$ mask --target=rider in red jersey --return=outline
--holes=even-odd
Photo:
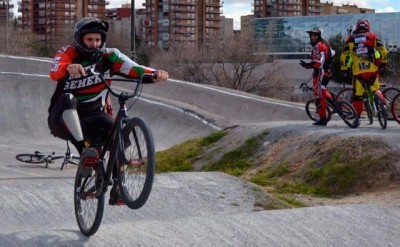
[[[312,124],[317,125],[327,126],[326,105],[326,97],[331,98],[330,93],[326,89],[327,84],[328,84],[332,74],[331,67],[332,59],[335,53],[331,48],[328,42],[323,39],[322,36],[323,31],[320,27],[316,27],[307,32],[310,36],[310,41],[312,46],[311,57],[311,62],[307,63],[302,60],[300,62],[301,66],[307,69],[313,69],[313,85],[315,100],[318,112],[320,119],[316,122]]]

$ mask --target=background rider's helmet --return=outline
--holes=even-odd
[[[351,36],[355,29],[355,25],[351,25],[347,28],[346,32],[347,36]]]
[[[356,28],[355,31],[360,32],[360,30],[364,29],[367,32],[371,31],[370,30],[370,25],[368,20],[366,20],[360,19],[362,20],[358,20],[356,24]]]
[[[310,35],[310,39],[311,45],[315,45],[317,43],[322,40],[323,30],[323,29],[319,27],[315,27],[310,30],[306,32]],[[311,36],[312,34],[316,34],[318,36],[318,40],[316,42],[311,40]]]
[[[94,56],[98,56],[102,52],[103,52],[105,48],[107,32],[109,27],[109,23],[96,18],[90,17],[85,17],[76,23],[74,31],[74,41],[73,46],[79,51],[86,54]],[[85,45],[83,41],[83,36],[89,33],[97,33],[101,34],[101,44],[99,48],[90,48]]]

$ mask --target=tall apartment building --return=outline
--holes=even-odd
[[[13,8],[14,6],[11,0],[2,0],[4,1],[0,1],[0,25],[4,25],[7,23],[7,19],[8,17],[8,22],[11,22],[13,18]]]
[[[143,4],[146,8],[146,18],[145,22],[146,44],[149,46],[156,46],[163,49],[167,49],[174,45],[182,44],[182,43],[200,46],[211,41],[221,40],[222,26],[221,21],[222,5],[220,0],[147,0]]]
[[[38,35],[39,39],[45,42],[48,47],[53,47],[60,41],[70,37],[73,30],[72,28],[76,21],[83,17],[89,16],[100,18],[104,18],[105,14],[105,6],[110,2],[103,0],[22,0],[18,2],[18,11],[22,14],[19,18],[21,27],[30,31]]]
[[[112,35],[116,35],[121,36],[121,34],[124,34],[130,38],[131,30],[131,4],[124,4],[119,8],[113,8],[107,9],[106,14],[106,20],[110,23],[110,27],[109,31]],[[135,33],[136,37],[144,41],[144,21],[146,18],[146,9],[142,8],[143,9],[135,9],[135,28],[136,26]]]
[[[321,11],[321,5],[320,0],[254,0],[253,7],[254,5],[254,10],[253,10],[255,18],[272,17],[300,16],[316,15],[320,15]]]
[[[221,32],[222,37],[224,40],[228,40],[233,38],[234,22],[233,18],[226,18],[225,16],[221,16],[222,24],[222,34]]]
[[[241,23],[240,21],[241,29],[241,34],[245,36],[249,37],[253,35],[253,27],[252,20],[254,17],[254,15],[247,15],[245,16],[241,16]]]
[[[332,3],[327,2],[321,4],[322,6],[322,14],[325,15],[329,15],[348,14],[358,14],[371,13],[375,13],[375,9],[363,8],[359,8],[355,3],[354,5],[348,4],[342,4],[342,6],[337,6],[333,5],[333,1]]]

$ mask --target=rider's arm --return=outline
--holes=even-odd
[[[379,64],[376,65],[378,66],[384,66],[387,62],[387,56],[388,52],[385,47],[381,40],[377,37],[376,36],[375,42],[375,46],[374,48],[380,53],[380,57]]]
[[[352,50],[354,46],[354,43],[349,39],[346,43],[345,47],[344,47],[343,51],[340,56],[340,70],[343,71],[349,70],[351,68],[351,64],[350,59],[352,62]]]
[[[58,51],[53,61],[52,66],[50,70],[50,78],[57,81],[61,79],[67,75],[68,71],[67,67],[71,64],[73,60],[77,55],[78,54],[76,50],[72,47],[71,46],[67,46]]]
[[[107,48],[105,53],[103,54],[103,58],[108,60],[112,65],[112,74],[115,74],[120,75],[126,77],[140,79],[144,73],[151,74],[155,74],[156,70],[152,68],[147,67],[140,65],[133,61],[128,57],[117,49],[115,48]]]
[[[322,68],[324,63],[326,60],[327,52],[328,54],[327,46],[322,43],[324,42],[320,42],[317,44],[317,48],[318,50],[319,56],[312,56],[312,60],[310,65],[312,66],[311,68],[317,69]]]

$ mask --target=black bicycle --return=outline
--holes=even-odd
[[[50,154],[45,153],[40,151],[36,151],[33,153],[24,153],[16,155],[16,159],[22,162],[34,164],[40,164],[45,163],[45,167],[48,168],[48,164],[55,163],[56,160],[63,159],[63,162],[61,166],[60,170],[63,170],[64,166],[68,164],[79,165],[79,163],[80,157],[72,153],[71,153],[68,142],[67,143],[67,150],[64,154],[60,154],[55,152],[53,152]]]
[[[357,128],[359,125],[359,118],[352,104],[345,100],[336,101],[336,96],[332,93],[330,93],[332,97],[330,98],[326,97],[326,102],[327,106],[326,109],[326,113],[327,121],[330,121],[332,115],[336,113],[350,128]],[[311,98],[306,102],[305,106],[305,110],[309,118],[316,122],[320,118],[317,109],[312,107],[316,105],[315,102],[315,98]],[[312,90],[312,87],[308,86],[308,82],[300,84],[300,89],[305,86],[310,90]]]
[[[114,125],[103,145],[96,145],[99,152],[99,157],[95,159],[95,163],[93,170],[89,176],[81,172],[85,164],[79,166],[76,175],[74,190],[74,195],[75,213],[78,225],[82,233],[87,236],[95,234],[99,227],[103,216],[105,194],[109,185],[113,185],[113,189],[118,189],[125,204],[132,209],[137,209],[143,206],[146,202],[151,192],[155,170],[155,152],[154,143],[151,131],[144,121],[138,117],[128,118],[127,109],[125,104],[128,99],[135,98],[131,108],[140,96],[141,93],[143,78],[154,77],[154,75],[146,74],[139,80],[129,79],[111,79],[114,81],[128,81],[137,83],[136,87],[133,93],[123,92],[119,93],[113,90],[106,81],[103,75],[92,70],[88,72],[97,75],[106,86],[111,94],[119,99],[119,109],[116,115]],[[114,178],[111,177],[114,172]]]

